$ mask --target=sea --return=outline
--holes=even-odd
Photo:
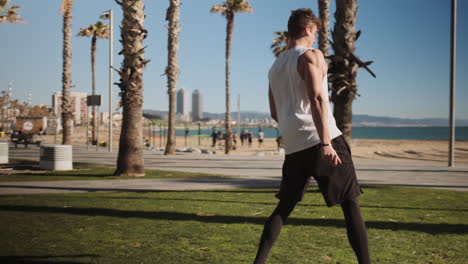
[[[353,127],[352,134],[352,138],[359,139],[402,139],[425,140],[449,140],[449,127],[432,127],[426,126],[428,127]],[[262,129],[266,138],[276,138],[281,134],[279,130],[275,128],[241,128],[241,130],[248,130],[253,132],[255,138],[257,137],[259,129]],[[456,140],[468,140],[468,127],[456,127],[455,134]],[[201,129],[200,131],[197,129],[188,131],[188,136],[196,136],[200,135],[205,137],[210,136],[212,132],[212,129]],[[184,136],[186,132],[184,129],[176,129],[176,136]],[[237,128],[233,127],[233,132],[237,133]],[[224,131],[224,128],[218,128],[213,129]],[[167,131],[163,129],[163,134],[167,134]],[[159,133],[159,131],[154,131],[155,133]]]

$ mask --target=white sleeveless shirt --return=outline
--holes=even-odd
[[[305,83],[302,79],[297,71],[297,66],[298,58],[310,48],[297,46],[281,53],[275,61],[269,71],[269,82],[275,103],[276,111],[280,129],[284,141],[285,153],[289,154],[309,148],[320,143],[320,138],[316,128],[312,117],[309,98],[307,94]],[[329,107],[328,123],[330,138],[333,139],[341,135],[341,131],[337,128],[336,122]],[[328,93],[327,76],[325,75],[322,81],[322,88],[323,98],[328,102]]]

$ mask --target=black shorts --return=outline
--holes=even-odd
[[[279,192],[276,197],[280,199],[292,200],[296,202],[301,201],[306,191],[311,176],[315,179],[327,205],[330,207],[339,204],[345,200],[352,199],[360,195],[362,191],[358,183],[351,155],[351,151],[343,136],[339,136],[331,141],[333,147],[337,153],[342,162],[339,166],[332,167],[329,162],[322,159],[321,151],[318,145],[312,147],[301,151],[286,155],[282,171],[282,179]]]

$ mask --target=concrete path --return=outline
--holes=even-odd
[[[145,156],[145,167],[158,169],[180,171],[213,173],[241,177],[229,178],[166,179],[107,180],[79,181],[23,182],[6,182],[0,183],[0,194],[56,193],[65,192],[110,191],[144,191],[167,190],[190,190],[271,187],[278,187],[281,176],[282,156],[251,156],[188,154],[180,154],[173,156],[165,156],[160,153],[146,151]],[[445,163],[425,161],[391,160],[372,160],[355,158],[355,162],[358,178],[361,184],[372,184],[440,188],[463,191],[468,191],[468,164],[459,164],[453,168],[448,168]],[[73,154],[75,162],[115,165],[116,159],[116,153],[110,153],[103,149],[98,152],[93,148],[89,151],[81,147],[76,147]],[[39,149],[33,146],[28,149],[18,148],[10,148],[10,158],[39,159]]]

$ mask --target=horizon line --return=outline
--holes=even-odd
[[[445,120],[450,118],[446,117],[405,117],[385,116],[375,115],[354,113],[351,115],[356,116],[365,116],[383,118],[407,119],[409,120],[430,119],[441,119]],[[263,114],[269,115],[269,113],[265,111],[253,110],[242,110],[239,112],[247,112]],[[145,109],[142,110],[145,111],[154,111],[163,112],[167,112],[169,111],[165,110]],[[203,111],[203,113],[216,114],[225,114],[225,112],[217,112]],[[459,118],[455,120],[462,121],[468,121],[468,119],[461,119]],[[231,111],[231,115],[233,113],[237,113],[237,111]]]

